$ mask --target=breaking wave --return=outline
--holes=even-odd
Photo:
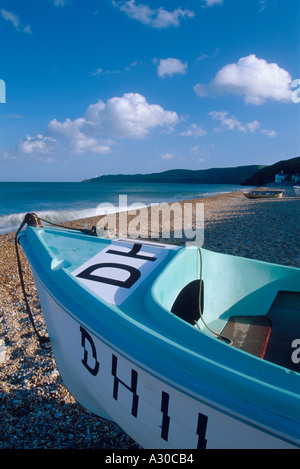
[[[52,210],[41,211],[37,211],[36,214],[40,217],[52,223],[61,223],[79,219],[93,217],[101,214],[96,206],[95,208],[79,209],[71,209],[58,211]],[[6,215],[0,216],[0,234],[2,234],[16,231],[22,223],[27,212],[22,212]]]

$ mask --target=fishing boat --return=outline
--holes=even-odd
[[[243,191],[244,196],[250,199],[272,198],[281,198],[283,194],[283,190],[269,189],[255,189],[251,190],[247,190]]]
[[[300,196],[300,186],[294,186],[294,190],[296,195],[299,196]]]
[[[60,374],[66,386],[78,402],[97,415],[114,421],[143,448],[157,449],[242,448],[300,448],[300,290],[300,269],[217,253],[192,245],[163,244],[145,240],[115,238],[111,239],[100,238],[82,230],[67,229],[34,222],[31,214],[24,221],[16,235],[16,252],[22,248],[32,268],[52,348]],[[39,332],[30,311],[33,325],[43,347],[48,339]],[[22,284],[26,293],[26,278],[22,275]]]

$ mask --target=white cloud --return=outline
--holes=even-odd
[[[102,142],[94,138],[88,137],[84,134],[80,134],[77,139],[76,138],[73,142],[73,146],[76,153],[90,152],[99,154],[103,154],[110,153],[111,151],[111,145],[106,145]]]
[[[1,14],[4,19],[11,22],[14,27],[14,28],[18,29],[20,24],[20,20],[18,16],[13,13],[8,11],[4,9],[1,9]]]
[[[50,137],[46,137],[41,134],[39,134],[35,137],[26,136],[26,138],[20,141],[18,145],[18,152],[24,153],[30,155],[38,153],[49,153],[54,151],[57,149],[58,143],[56,140]]]
[[[241,123],[238,119],[233,116],[232,117],[228,117],[229,112],[223,111],[213,111],[208,114],[208,115],[212,117],[215,121],[216,120],[220,121],[221,125],[221,127],[226,129],[229,130],[234,130],[236,129],[241,132],[245,132],[247,131],[247,127],[241,124]]]
[[[32,26],[28,25],[23,28],[23,32],[31,34],[32,33],[31,28],[31,27]]]
[[[161,7],[156,9],[151,9],[148,5],[140,4],[136,4],[136,0],[126,0],[119,1],[113,0],[112,4],[121,10],[119,11],[123,11],[127,14],[129,18],[135,19],[146,25],[159,29],[175,26],[175,27],[180,24],[180,20],[186,17],[190,18],[194,16],[194,12],[188,10],[184,10],[180,8],[176,9],[173,11],[168,11]]]
[[[44,135],[39,134],[35,137],[28,136],[19,142],[16,148],[8,151],[2,152],[1,156],[5,158],[18,158],[23,156],[42,157],[46,154],[62,154],[71,150],[75,154],[91,153],[100,154],[106,154],[112,151],[112,145],[117,143],[115,139],[121,139],[125,138],[138,139],[145,138],[153,129],[161,127],[170,129],[180,121],[176,112],[164,110],[159,104],[149,104],[144,96],[137,93],[128,93],[120,97],[113,97],[104,102],[100,100],[96,103],[89,106],[83,116],[73,120],[68,118],[63,122],[59,122],[56,118],[50,121]]]
[[[180,132],[180,136],[191,137],[201,137],[207,134],[206,130],[196,124],[191,124],[190,127],[181,133]]]
[[[90,130],[93,129],[99,132],[113,137],[126,138],[144,138],[149,134],[150,130],[159,127],[171,127],[178,123],[179,118],[176,112],[168,111],[164,110],[160,105],[154,104],[150,104],[146,101],[145,97],[137,93],[127,93],[120,97],[116,97],[110,98],[105,104],[100,100],[95,104],[90,105],[87,110],[85,115],[86,125]]]
[[[201,55],[197,57],[196,61],[199,62],[205,59],[208,59],[210,56],[207,54],[201,54]]]
[[[95,76],[102,74],[103,74],[105,73],[103,69],[104,68],[97,68],[93,73],[92,71],[92,75]]]
[[[174,155],[173,153],[169,153],[167,152],[161,155],[161,159],[166,160],[171,159],[175,156]]]
[[[259,0],[260,8],[259,10],[260,12],[265,10],[266,8],[267,10],[267,0]]]
[[[92,74],[93,76],[104,75],[114,74],[118,74],[122,73],[122,70],[105,70],[102,68],[97,68]],[[140,66],[144,64],[143,62],[138,60],[134,60],[130,65],[126,66],[125,66],[123,70],[126,72],[128,72],[136,67]]]
[[[29,158],[33,158],[38,160],[42,156],[44,161],[50,162],[53,159],[48,157],[52,155],[58,150],[59,143],[56,139],[40,134],[33,137],[27,135],[25,138],[19,141],[16,147],[8,151],[1,151],[1,157],[5,159],[18,159],[21,157],[25,156]],[[47,156],[47,158],[44,157]]]
[[[260,131],[269,137],[269,138],[273,138],[277,136],[277,132],[273,130],[262,129],[262,131]]]
[[[81,132],[80,128],[85,122],[84,118],[79,118],[73,121],[71,119],[67,118],[65,122],[62,123],[54,119],[49,123],[48,127],[50,131],[58,137],[64,140],[75,140],[80,137]]]
[[[27,33],[31,33],[31,29],[30,25],[28,25],[24,27],[21,22],[19,16],[11,12],[4,9],[1,9],[1,14],[3,18],[11,23],[15,29],[15,30],[20,31]]]
[[[239,59],[237,63],[229,64],[219,70],[210,85],[197,84],[193,88],[196,94],[200,97],[206,96],[210,92],[224,92],[231,93],[243,96],[246,103],[257,105],[263,104],[268,100],[274,100],[280,102],[291,102],[291,89],[292,79],[289,73],[285,70],[281,68],[275,63],[268,63],[266,60],[257,58],[255,54],[250,55]]]
[[[22,119],[25,117],[22,115],[11,113],[9,114],[5,115],[2,116],[2,119]]]
[[[102,143],[92,136],[85,133],[84,128],[86,121],[84,118],[79,118],[73,121],[68,118],[65,122],[62,123],[54,119],[49,123],[48,127],[48,131],[53,135],[67,142],[71,147],[74,152],[78,154],[80,153],[87,152],[97,153],[101,154],[110,152],[111,150],[110,146],[104,143]]]
[[[193,12],[189,10],[183,10],[179,8],[175,10],[172,12],[170,12],[160,7],[157,11],[156,16],[153,22],[153,27],[158,28],[166,28],[171,26],[175,26],[175,27],[179,26],[180,22],[181,19],[186,17],[191,18],[195,15],[194,14]]]
[[[291,91],[290,89],[292,81],[291,77],[288,72],[284,70],[274,63],[268,63],[263,59],[259,59],[253,54],[240,59],[237,64],[229,64],[222,68],[217,74],[213,82],[214,86],[225,91],[231,91],[235,93],[244,95],[245,102],[256,104],[262,104],[268,99],[273,99],[277,101],[291,101]]]
[[[211,7],[212,6],[217,5],[215,4],[220,4],[220,6],[223,2],[223,0],[205,0],[207,6]]]
[[[54,7],[55,6],[62,7],[66,5],[68,2],[68,0],[53,0]]]
[[[94,76],[101,75],[120,74],[122,72],[119,70],[105,70],[102,68],[97,68],[95,72],[92,72],[93,77]]]
[[[255,133],[260,130],[264,134],[271,138],[275,137],[278,134],[273,130],[269,130],[261,129],[261,125],[259,121],[255,120],[251,122],[242,124],[234,115],[230,117],[228,111],[212,111],[207,114],[215,120],[220,122],[221,127],[213,129],[216,131],[225,130],[237,130],[244,133]]]
[[[209,87],[206,85],[198,83],[193,88],[194,91],[197,96],[201,98],[209,95]]]
[[[251,133],[255,133],[260,127],[260,123],[256,120],[247,124],[247,128]]]
[[[175,74],[185,74],[186,72],[187,67],[187,63],[182,63],[179,59],[175,58],[170,58],[166,59],[161,59],[158,66],[158,75],[161,77],[167,76],[165,75],[171,76]]]

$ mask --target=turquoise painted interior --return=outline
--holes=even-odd
[[[266,315],[272,304],[279,290],[294,291],[299,291],[299,269],[291,268],[234,256],[223,255],[202,249],[202,273],[204,296],[203,316],[208,324],[217,330],[221,329],[230,317],[236,315]],[[178,254],[158,277],[152,290],[154,298],[163,308],[170,311],[177,296],[183,287],[193,280],[200,278],[200,255],[197,247],[192,246],[182,250]],[[200,319],[198,323],[203,332],[207,332]]]

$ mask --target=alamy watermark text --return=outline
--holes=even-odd
[[[0,103],[6,103],[6,85],[4,80],[0,79]]]
[[[300,79],[294,79],[291,86],[294,91],[292,93],[292,102],[296,104],[300,102]]]
[[[202,247],[204,240],[204,203],[194,202],[155,203],[148,206],[142,203],[134,203],[128,206],[127,199],[127,195],[119,195],[119,206],[117,207],[110,203],[103,203],[98,205],[97,210],[97,215],[102,215],[97,225],[97,232],[99,236],[111,233],[112,236],[117,235],[120,237],[162,239],[170,241],[189,242],[195,242]]]

